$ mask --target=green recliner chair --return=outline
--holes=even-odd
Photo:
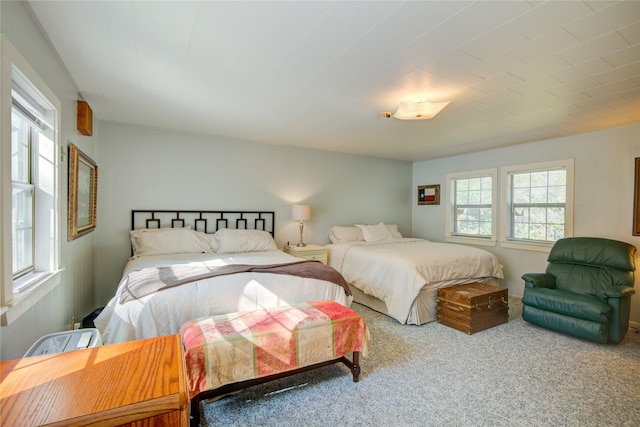
[[[548,265],[545,273],[527,273],[522,276],[525,286],[522,302],[523,306],[522,318],[528,322],[550,329],[585,339],[601,343],[619,343],[626,334],[629,323],[631,296],[635,293],[634,287],[636,247],[624,242],[600,238],[576,237],[560,239],[555,243],[548,257]]]

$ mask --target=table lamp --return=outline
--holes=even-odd
[[[300,238],[300,242],[295,246],[301,247],[305,247],[306,245],[303,241],[303,235],[304,221],[311,219],[311,205],[291,205],[291,220],[299,220]]]

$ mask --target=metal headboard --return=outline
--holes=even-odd
[[[267,231],[274,237],[275,221],[275,211],[230,211],[208,210],[131,210],[131,230],[146,228],[161,228],[166,227],[176,228],[190,226],[195,230],[207,233],[214,233],[221,228],[244,229],[253,229]]]

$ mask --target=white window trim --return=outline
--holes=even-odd
[[[445,234],[445,240],[451,242],[475,245],[488,246],[496,246],[497,240],[497,193],[498,184],[497,179],[497,168],[486,169],[446,174],[446,181],[447,189],[445,199],[446,203]],[[453,185],[455,179],[460,179],[478,177],[483,176],[491,176],[492,180],[492,227],[491,238],[466,236],[458,236],[453,234],[454,226],[454,222],[453,218],[454,214],[453,208],[455,201],[455,194]]]
[[[56,243],[54,249],[55,267],[48,271],[27,290],[18,295],[13,293],[11,229],[11,94],[13,69],[19,70],[26,78],[52,105],[57,112],[55,119],[56,133],[53,138],[55,154],[59,149],[59,140],[61,103],[55,95],[4,35],[0,33],[0,127],[3,131],[0,135],[0,161],[2,173],[0,177],[0,239],[2,243],[0,250],[0,325],[5,326],[9,324],[36,304],[48,293],[60,284],[60,278],[62,270],[59,263],[60,246],[59,217],[56,217],[54,228]],[[58,188],[55,201],[58,212],[62,212],[60,208],[59,173],[58,155],[54,167],[54,171]]]
[[[574,158],[537,163],[501,167],[501,187],[502,201],[500,204],[500,215],[502,219],[500,226],[500,246],[507,248],[543,252],[549,252],[554,243],[531,242],[513,241],[509,240],[509,231],[510,219],[509,208],[511,204],[510,181],[509,174],[512,172],[541,169],[540,170],[562,167],[566,168],[566,195],[565,218],[565,237],[573,237],[574,197]]]

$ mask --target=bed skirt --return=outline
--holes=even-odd
[[[437,293],[439,288],[461,284],[477,282],[493,285],[499,285],[499,279],[492,277],[480,279],[470,279],[467,281],[462,281],[435,287],[422,288],[410,308],[408,317],[405,324],[414,325],[421,325],[432,322],[437,321]],[[383,314],[388,315],[388,310],[386,304],[381,300],[364,292],[352,284],[349,284],[353,294],[353,301]]]

